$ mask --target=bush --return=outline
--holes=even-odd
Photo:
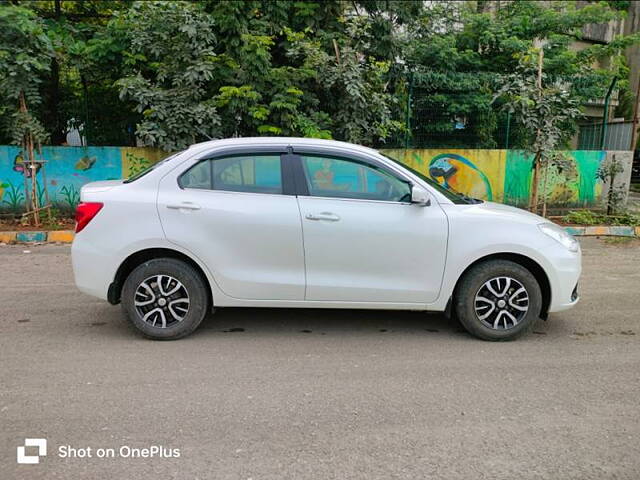
[[[596,225],[610,225],[633,226],[640,226],[640,216],[628,212],[615,215],[607,215],[587,210],[581,210],[577,211],[572,211],[563,217],[563,221],[570,224],[583,225],[587,226]]]

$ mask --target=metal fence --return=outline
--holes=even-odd
[[[578,142],[578,150],[631,150],[632,126],[632,122],[612,122],[610,123],[599,123],[581,126],[579,131]]]
[[[415,89],[410,90],[406,105],[406,130],[393,138],[387,139],[385,146],[389,148],[458,148],[481,149],[493,148],[500,149],[515,149],[524,148],[526,144],[526,131],[511,115],[489,104],[490,98],[485,102],[484,110],[464,111],[472,102],[467,101],[470,95],[480,95],[476,92],[437,92]],[[572,142],[572,147],[581,150],[631,150],[632,122],[603,122],[579,125],[577,132],[577,145]]]
[[[518,128],[511,116],[506,112],[498,111],[490,105],[491,97],[490,93],[485,93],[462,91],[434,91],[429,89],[411,87],[408,92],[408,97],[404,106],[406,130],[385,142],[385,146],[396,148],[499,148],[504,149],[513,148],[518,142]],[[477,109],[474,105],[481,105]]]

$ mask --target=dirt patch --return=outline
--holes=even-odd
[[[0,232],[11,231],[9,232],[36,231],[63,230],[75,230],[75,220],[70,218],[53,219],[52,221],[48,221],[45,215],[39,227],[24,224],[18,220],[5,218],[0,220]]]
[[[613,246],[627,246],[636,247],[640,246],[640,239],[633,237],[614,236],[616,237],[607,237],[602,239],[605,244]]]

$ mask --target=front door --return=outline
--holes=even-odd
[[[298,197],[302,219],[307,282],[305,299],[318,301],[417,303],[432,303],[439,294],[445,263],[448,229],[447,217],[437,203],[424,207],[410,204],[411,188],[409,183],[372,164],[343,157],[300,154],[300,158],[309,195]]]
[[[303,300],[305,287],[304,257],[299,209],[295,195],[287,194],[282,174],[281,154],[243,154],[201,161],[182,174],[177,181],[174,176],[166,176],[160,184],[158,206],[162,224],[168,240],[188,250],[207,265],[221,290],[228,296],[240,299]]]

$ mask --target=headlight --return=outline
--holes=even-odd
[[[543,223],[538,225],[541,231],[555,240],[567,248],[570,252],[577,252],[579,249],[579,244],[577,240],[571,235],[567,233],[564,229],[557,225],[552,223]]]

